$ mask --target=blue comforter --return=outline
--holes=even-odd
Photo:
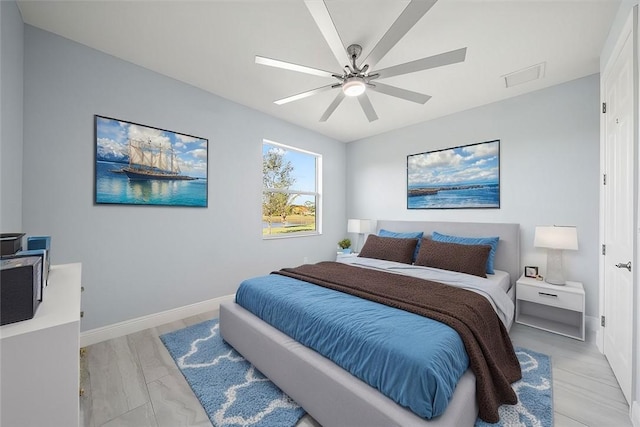
[[[456,384],[469,365],[469,360],[462,341],[457,333],[448,326],[428,318],[295,279],[278,275],[270,275],[243,281],[236,294],[236,302],[260,318],[306,346],[318,352],[398,403],[428,420],[443,413],[454,392]]]

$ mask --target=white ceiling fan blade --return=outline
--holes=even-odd
[[[377,71],[379,78],[384,78],[416,72],[461,62],[465,60],[467,47],[424,58],[390,67]]]
[[[331,103],[320,119],[320,122],[326,122],[327,120],[335,110],[345,97],[345,96],[342,90],[341,89],[332,103]]]
[[[323,0],[305,0],[305,4],[312,16],[335,57],[341,69],[347,64],[350,64],[350,59],[346,51],[346,48],[341,40],[333,21]]]
[[[258,64],[300,72],[323,77],[333,77],[333,73],[326,71],[296,64],[273,59],[256,55],[255,59],[255,63]]]
[[[377,82],[376,81],[375,86],[371,86],[366,90],[371,90],[388,95],[396,97],[417,103],[421,104],[425,104],[432,96],[416,92],[403,89],[397,87],[384,84]]]
[[[369,122],[372,122],[378,119],[378,117],[373,107],[369,98],[366,93],[366,92],[357,97],[360,104]]]
[[[307,91],[294,95],[281,99],[274,101],[274,103],[278,105],[282,105],[290,102],[298,100],[320,93],[333,89],[335,85],[328,85],[324,86],[311,90]]]
[[[367,57],[363,62],[371,67],[375,66],[391,49],[429,10],[438,0],[412,0],[407,6]]]

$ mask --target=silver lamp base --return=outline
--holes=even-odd
[[[548,249],[547,256],[547,269],[546,273],[545,282],[555,285],[559,285],[561,286],[566,284],[566,282],[563,271],[563,257],[562,250],[556,249]]]

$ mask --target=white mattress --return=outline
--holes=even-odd
[[[491,275],[491,274],[487,275],[487,279],[497,284],[506,292],[504,293],[508,292],[511,287],[511,282],[509,273],[499,270],[494,270],[495,274]]]

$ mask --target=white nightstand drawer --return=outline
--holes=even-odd
[[[582,312],[583,308],[583,296],[578,294],[567,292],[560,288],[558,289],[552,289],[534,286],[524,285],[519,285],[517,288],[517,298],[520,300],[524,300],[546,305]]]

